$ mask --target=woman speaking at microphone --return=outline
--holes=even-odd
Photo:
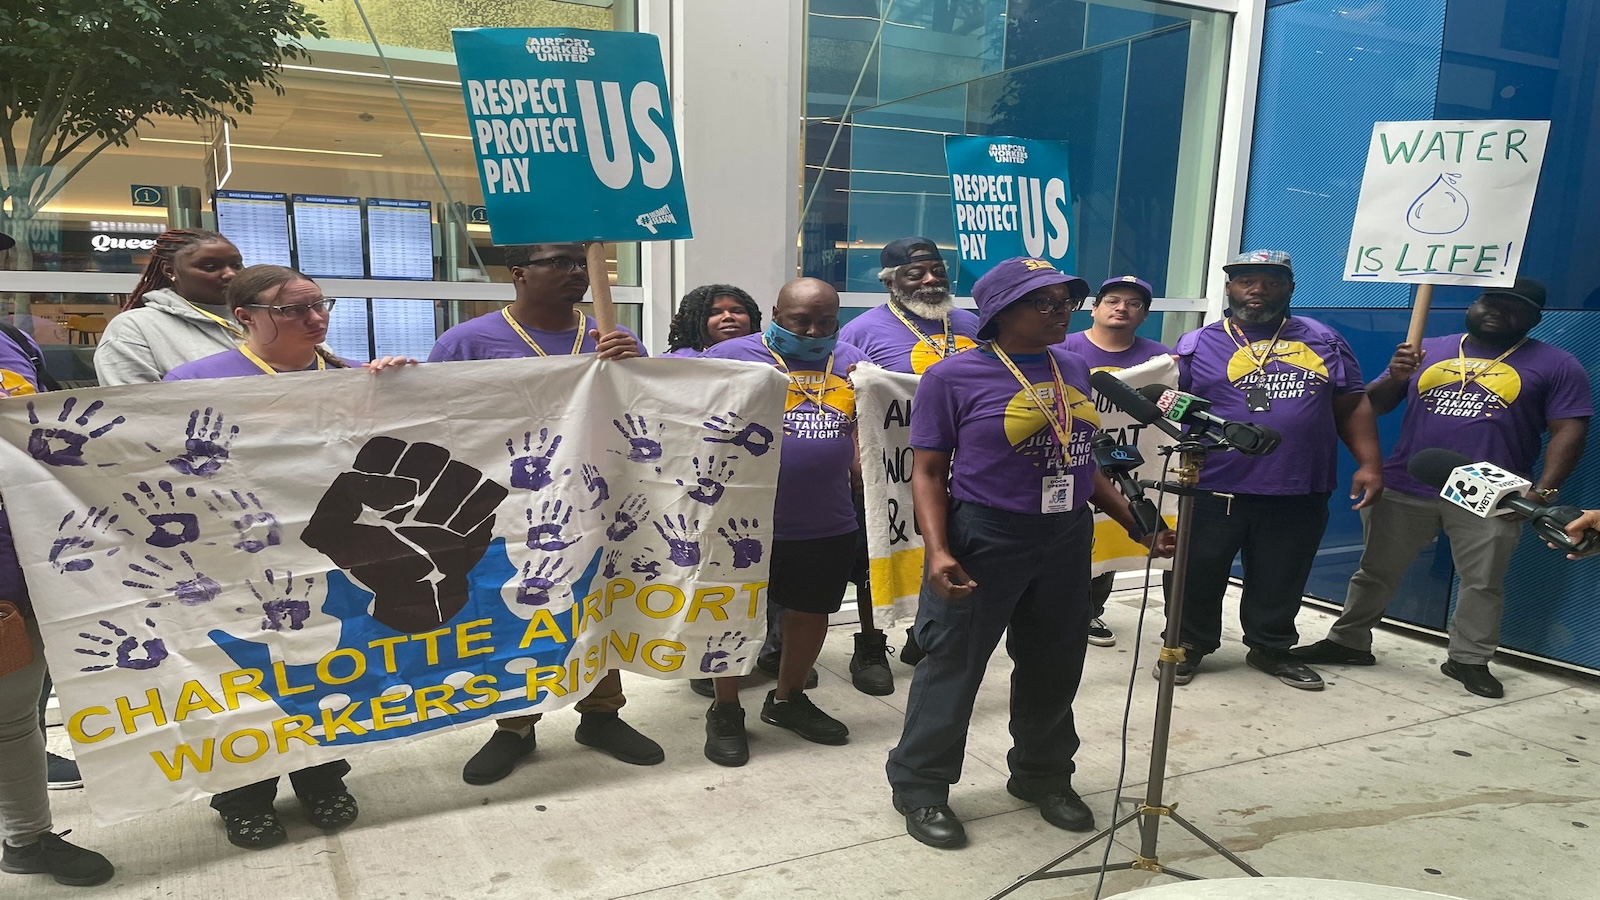
[[[1079,745],[1071,707],[1083,668],[1091,610],[1092,502],[1132,533],[1134,524],[1126,501],[1091,462],[1090,442],[1097,428],[1084,357],[1061,346],[1072,313],[1089,293],[1087,283],[1035,258],[1013,258],[1000,263],[975,284],[980,349],[947,359],[924,374],[912,411],[913,497],[926,552],[925,577],[913,632],[928,656],[915,668],[902,737],[886,767],[896,810],[905,816],[908,834],[931,847],[952,848],[966,844],[964,827],[947,804],[949,787],[959,781],[974,699],[991,655],[1008,628],[1007,651],[1013,659],[1009,793],[1037,805],[1045,821],[1073,832],[1093,829],[1094,816],[1072,788],[1073,757]],[[1167,530],[1154,539],[1156,555],[1171,556],[1175,537]]]

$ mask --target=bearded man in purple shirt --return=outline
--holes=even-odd
[[[1191,682],[1202,659],[1220,648],[1223,602],[1234,558],[1242,552],[1244,575],[1240,612],[1249,665],[1301,690],[1322,690],[1322,677],[1289,652],[1298,640],[1295,619],[1328,518],[1328,501],[1335,486],[1337,442],[1342,440],[1359,463],[1349,491],[1357,510],[1372,505],[1382,492],[1383,472],[1375,419],[1353,352],[1339,332],[1314,320],[1288,314],[1295,283],[1288,253],[1261,249],[1240,255],[1224,266],[1229,312],[1222,320],[1185,335],[1177,343],[1181,389],[1211,400],[1213,414],[1229,420],[1254,422],[1280,431],[1283,443],[1269,455],[1247,457],[1234,452],[1209,455],[1198,486],[1211,494],[1197,499],[1196,512],[1203,522],[1191,540],[1180,640],[1186,655],[1176,666],[1176,683]]]
[[[1293,651],[1300,660],[1323,664],[1375,665],[1371,634],[1413,560],[1442,528],[1450,540],[1452,561],[1461,578],[1442,673],[1462,683],[1468,692],[1491,698],[1503,697],[1503,687],[1487,667],[1498,645],[1504,601],[1504,577],[1521,532],[1520,521],[1507,517],[1479,518],[1440,499],[1436,490],[1414,479],[1406,469],[1413,453],[1437,446],[1526,475],[1532,472],[1545,430],[1551,435],[1540,476],[1528,496],[1541,502],[1551,500],[1581,459],[1592,409],[1588,373],[1572,354],[1527,336],[1540,319],[1547,295],[1542,283],[1519,277],[1512,287],[1486,290],[1466,311],[1466,332],[1422,340],[1420,351],[1406,342],[1398,346],[1386,372],[1367,387],[1367,394],[1379,415],[1406,404],[1400,439],[1384,464],[1385,495],[1362,515],[1365,547],[1359,569],[1350,582],[1343,612],[1325,639]]]

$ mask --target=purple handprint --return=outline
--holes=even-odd
[[[211,477],[229,460],[232,441],[239,435],[240,429],[236,424],[224,435],[224,415],[219,411],[214,413],[213,408],[208,407],[203,410],[191,410],[186,431],[185,449],[183,454],[166,462],[179,474],[202,477]]]
[[[197,494],[194,488],[186,490],[186,496],[199,499],[214,515],[230,524],[236,532],[236,539],[233,548],[249,553],[257,553],[271,546],[281,545],[282,531],[280,523],[272,513],[265,510],[254,492],[241,493],[234,489],[225,494],[216,490],[210,491],[211,500]]]
[[[632,572],[645,575],[645,580],[650,581],[660,576],[660,561],[649,559],[644,553],[634,557],[629,564]]]
[[[551,600],[550,591],[571,577],[573,571],[570,565],[565,572],[560,571],[564,563],[564,559],[547,557],[540,561],[537,567],[533,567],[532,561],[526,561],[521,569],[522,578],[517,588],[516,603],[537,606],[547,605]]]
[[[98,672],[115,667],[134,670],[146,670],[154,668],[169,656],[163,640],[154,636],[142,642],[126,630],[108,620],[99,620],[98,624],[108,631],[112,637],[80,631],[79,636],[97,646],[74,648],[75,652],[108,660],[113,660],[113,651],[105,648],[115,648],[114,660],[105,664],[82,667],[81,672]],[[153,630],[156,624],[147,618],[144,624]],[[143,651],[138,656],[135,651]]]
[[[705,442],[730,444],[745,449],[752,456],[760,457],[770,449],[773,441],[773,433],[767,427],[755,422],[746,422],[741,415],[731,411],[725,416],[714,416],[703,423],[704,427],[713,432],[716,436],[703,436]]]
[[[578,541],[577,535],[568,540],[564,540],[562,532],[571,520],[573,508],[564,504],[561,500],[543,502],[540,506],[537,521],[533,508],[526,509],[526,519],[529,525],[526,542],[529,549],[534,550],[553,551],[565,549]]]
[[[267,583],[264,588],[259,588],[247,578],[246,585],[259,602],[263,615],[261,630],[281,631],[286,624],[291,631],[301,631],[310,614],[310,594],[315,582],[314,577],[295,579],[292,572],[284,572],[281,581],[281,596],[277,590],[280,584],[273,569],[265,569],[264,574]]]
[[[618,577],[619,572],[617,565],[620,560],[621,554],[621,550],[613,549],[607,552],[604,561],[604,566],[602,572],[604,578],[611,579]]]
[[[147,544],[161,548],[172,548],[197,541],[200,536],[199,519],[194,513],[177,511],[177,500],[171,481],[158,481],[154,490],[148,482],[140,482],[136,487],[146,498],[142,501],[127,491],[122,495],[148,523],[152,533],[144,539]],[[156,494],[158,488],[167,498],[164,503]]]
[[[611,541],[622,541],[635,532],[639,526],[649,516],[648,501],[642,493],[627,496],[614,515],[612,524],[607,528],[606,537]]]
[[[590,464],[584,463],[581,469],[581,473],[586,489],[596,495],[594,502],[587,508],[591,510],[597,508],[610,498],[609,488],[605,479],[601,476],[598,468]]]
[[[709,455],[703,460],[697,456],[693,458],[696,476],[696,484],[688,491],[687,496],[695,501],[709,505],[715,505],[723,496],[725,489],[725,482],[733,477],[735,473],[731,466],[730,457],[720,458],[714,455]],[[677,484],[686,485],[682,479],[675,479]]]
[[[113,531],[132,536],[132,532],[116,525],[120,516],[111,513],[109,507],[101,508],[91,507],[82,514],[70,534],[68,527],[77,514],[69,512],[62,520],[58,528],[58,536],[53,543],[47,559],[56,572],[82,572],[93,568],[95,561],[87,556],[108,533]],[[119,547],[112,547],[104,553],[107,558],[118,553]]]
[[[716,639],[707,638],[706,650],[700,663],[700,671],[705,674],[718,675],[728,672],[730,668],[743,662],[744,658],[735,656],[748,642],[741,631],[726,632]]]
[[[625,414],[622,420],[613,420],[613,424],[616,428],[629,443],[630,448],[627,454],[628,459],[637,462],[650,462],[661,459],[663,453],[662,446],[658,441],[650,437],[650,426],[642,415]],[[656,434],[660,433],[659,422]]]
[[[701,557],[701,550],[697,538],[691,538],[691,534],[697,536],[700,528],[700,523],[697,519],[691,523],[680,513],[675,524],[671,515],[664,515],[661,522],[652,522],[654,527],[667,543],[669,560],[679,567],[687,567],[699,564]]]
[[[189,569],[190,576],[186,577],[160,558],[147,554],[142,558],[156,569],[129,562],[128,567],[131,572],[144,577],[144,581],[136,581],[130,578],[122,582],[125,586],[146,590],[164,590],[185,606],[198,606],[212,601],[221,594],[222,588],[218,582],[198,571],[191,556],[184,550],[178,554]],[[153,600],[145,605],[152,607],[163,606],[162,600]],[[162,582],[172,581],[171,586],[162,587]]]
[[[746,520],[729,518],[727,528],[718,526],[718,533],[725,541],[734,553],[734,568],[746,568],[761,561],[763,553],[763,546],[760,541],[749,536],[746,530],[760,528],[759,520],[755,519]]]
[[[86,406],[80,415],[74,418],[71,414],[79,398],[67,397],[56,419],[61,427],[42,426],[32,399],[27,404],[30,424],[35,426],[28,439],[28,453],[43,464],[57,467],[86,465],[84,451],[88,442],[102,436],[118,425],[126,421],[125,417],[119,415],[109,422],[93,430],[83,431],[69,427],[69,420],[81,429],[87,429],[91,419],[104,405],[103,401],[96,400]],[[101,468],[113,463],[101,463]]]
[[[549,429],[541,429],[536,443],[531,431],[525,432],[522,444],[522,455],[518,454],[513,439],[506,439],[507,452],[512,456],[510,481],[513,487],[536,491],[540,490],[552,483],[554,479],[551,469],[552,459],[564,438],[559,434],[551,436]]]

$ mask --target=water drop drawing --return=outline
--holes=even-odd
[[[1458,187],[1459,173],[1441,173],[1426,190],[1413,201],[1406,212],[1406,223],[1413,230],[1422,234],[1437,235],[1451,234],[1461,229],[1467,222],[1470,212],[1470,205],[1465,195]]]

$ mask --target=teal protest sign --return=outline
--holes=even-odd
[[[492,240],[499,245],[562,241],[639,241],[679,239],[692,237],[659,40],[655,35],[562,28],[455,29],[452,34]]]
[[[1016,256],[1029,256],[1048,260],[1062,271],[1075,272],[1075,244],[1071,239],[1071,196],[1066,143],[993,136],[951,136],[945,138],[945,155],[952,188],[953,214],[961,262],[958,294],[970,295],[973,283],[999,261]]]

